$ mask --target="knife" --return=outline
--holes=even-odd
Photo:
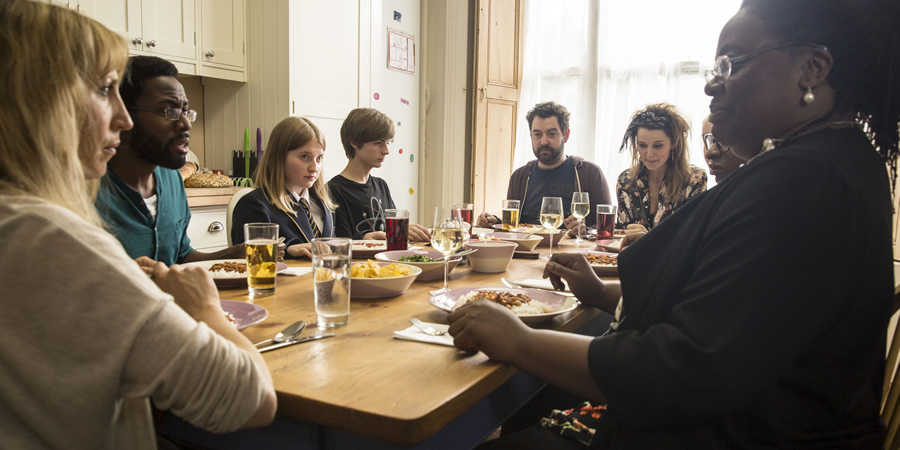
[[[260,353],[292,345],[314,340],[322,339],[335,336],[337,335],[334,333],[326,333],[324,334],[316,334],[308,336],[302,338],[269,345],[259,348]]]

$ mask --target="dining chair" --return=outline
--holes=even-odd
[[[235,244],[233,244],[231,235],[233,211],[236,205],[241,198],[245,195],[253,191],[253,188],[243,188],[234,193],[228,204],[227,208],[226,217],[226,230],[228,248]]]
[[[894,449],[900,447],[900,437],[898,437],[898,429],[900,429],[900,385],[900,379],[897,379],[897,365],[900,354],[900,327],[898,323],[898,313],[896,309],[891,321],[894,329],[889,328],[888,336],[891,336],[888,345],[888,353],[886,359],[885,377],[883,386],[882,417],[886,427],[884,449]],[[900,300],[900,293],[895,293],[895,306]]]

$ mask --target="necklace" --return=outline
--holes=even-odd
[[[756,155],[745,163],[746,164],[760,156],[772,150],[785,143],[800,137],[827,129],[839,129],[855,127],[861,130],[863,129],[863,124],[856,120],[837,120],[820,124],[801,131],[784,139],[780,139],[768,138],[763,140],[761,151]]]

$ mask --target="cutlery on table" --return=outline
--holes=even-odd
[[[269,342],[280,343],[290,340],[296,339],[300,335],[307,325],[305,321],[300,320],[291,324],[283,330],[276,334],[275,338],[268,339],[255,343],[254,346],[258,346]]]
[[[276,343],[259,348],[260,353],[284,347],[306,342],[321,339],[332,337],[337,335],[334,333],[324,333],[321,329],[314,334],[301,338],[288,340],[280,343]]]
[[[411,318],[410,321],[414,326],[424,333],[433,336],[441,336],[447,333],[443,331],[439,331],[427,324],[423,322],[416,318]]]
[[[544,290],[566,296],[570,296],[574,297],[573,293],[566,291],[561,291],[553,289],[546,289],[537,287],[525,286],[516,283],[512,281],[505,278],[501,278],[501,283],[510,288],[519,289],[539,289]]]

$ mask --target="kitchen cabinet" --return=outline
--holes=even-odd
[[[191,219],[186,233],[191,241],[191,246],[196,250],[207,253],[222,250],[227,248],[226,214],[226,206],[217,206],[191,207]]]
[[[246,81],[246,41],[246,0],[49,0],[53,3],[78,9],[82,14],[93,18],[126,38],[131,55],[149,55],[161,57],[174,63],[181,74],[202,76],[237,81]]]

